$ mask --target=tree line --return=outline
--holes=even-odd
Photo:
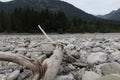
[[[38,33],[40,32],[37,26],[39,23],[45,31],[51,33],[78,33],[91,32],[89,33],[96,32],[120,32],[120,25],[118,24],[107,23],[103,21],[85,21],[81,19],[76,17],[72,18],[67,17],[64,13],[64,12],[59,11],[57,12],[48,11],[50,10],[46,9],[39,11],[35,11],[35,10],[28,7],[28,8],[23,9],[21,8],[16,8],[13,12],[9,13],[3,11],[5,10],[1,10],[0,13],[0,32],[13,33]]]

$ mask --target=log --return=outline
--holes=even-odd
[[[29,80],[39,80],[44,76],[47,66],[46,64],[42,65],[42,64],[38,62],[40,61],[35,60],[31,60],[31,59],[26,57],[22,55],[14,54],[6,52],[0,52],[0,61],[4,61],[13,62],[21,65],[31,70],[32,71],[32,75]]]
[[[43,64],[44,63],[47,63],[48,67],[44,77],[43,76],[43,80],[54,80],[56,76],[56,74],[57,74],[61,64],[63,57],[63,50],[62,45],[58,45],[54,51],[53,50],[53,55],[48,59],[44,60]]]

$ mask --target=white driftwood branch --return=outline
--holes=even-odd
[[[13,62],[21,65],[31,70],[32,71],[32,75],[29,80],[40,80],[44,75],[46,71],[47,65],[46,64],[42,65],[43,64],[39,63],[40,62],[36,60],[32,60],[24,56],[16,54],[14,54],[6,52],[0,52],[0,61],[4,61]]]
[[[48,67],[44,77],[43,80],[54,80],[57,74],[61,64],[63,57],[63,50],[62,45],[58,45],[54,51],[52,56],[48,59],[47,59],[42,63],[47,63]]]
[[[50,42],[55,43],[53,41],[46,33],[39,24],[38,26],[39,28],[46,37]]]

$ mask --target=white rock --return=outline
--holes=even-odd
[[[117,52],[113,52],[110,56],[111,59],[114,60],[120,60],[120,51],[115,51]]]
[[[92,71],[86,71],[84,75],[82,76],[82,80],[95,80],[101,77],[100,75]]]
[[[101,67],[102,72],[104,75],[113,74],[120,74],[120,64],[116,62],[111,62],[113,63],[106,63],[102,66]]]
[[[72,74],[68,74],[70,75],[66,75],[58,76],[54,79],[56,80],[75,80]]]
[[[69,44],[71,42],[64,40],[66,39],[63,39],[55,41],[61,43]]]
[[[75,38],[77,37],[72,37],[74,38],[70,38],[68,39],[70,43],[75,43],[77,39]]]
[[[94,47],[96,43],[94,42],[86,41],[85,43],[84,41],[84,46],[87,47]]]
[[[18,64],[11,62],[10,63],[9,61],[8,66],[16,66]]]
[[[70,50],[75,48],[75,45],[71,44],[67,44],[69,45],[65,46],[65,48],[63,48],[68,50],[69,49]]]
[[[102,48],[98,47],[96,47],[92,49],[92,52],[99,52],[103,51]]]
[[[42,44],[41,47],[42,50],[45,51],[52,51],[56,48],[51,44]],[[44,52],[47,53],[52,53],[50,52]]]
[[[111,75],[106,75],[101,77],[98,79],[96,80],[120,80],[120,75],[118,74],[109,74]]]
[[[70,53],[73,57],[78,58],[80,57],[79,53],[75,50],[72,50]]]
[[[20,73],[20,71],[19,70],[15,70],[15,71],[11,73],[7,76],[7,80],[16,80],[16,79]]]
[[[0,74],[0,80],[6,80],[6,76],[4,74]]]
[[[90,64],[94,64],[100,62],[105,62],[107,58],[107,55],[105,53],[101,52],[98,52],[94,53],[90,53],[92,54],[87,57],[87,62]]]
[[[76,68],[71,64],[68,65],[68,66],[71,70],[75,70]]]
[[[26,48],[17,48],[13,51],[18,53],[21,54],[26,54],[27,52]]]
[[[87,63],[87,58],[90,54],[87,52],[83,50],[81,50],[80,53],[80,59],[83,63]]]

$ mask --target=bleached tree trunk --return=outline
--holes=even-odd
[[[39,63],[40,62],[36,60],[32,60],[26,57],[21,55],[15,54],[4,52],[0,52],[0,61],[4,61],[13,62],[21,65],[31,70],[32,71],[32,75],[29,80],[39,80],[43,77],[46,70],[47,66],[46,64],[43,65]]]
[[[48,59],[47,59],[42,63],[47,63],[48,67],[44,77],[43,80],[54,80],[56,76],[56,74],[57,74],[61,64],[63,57],[63,50],[62,45],[58,45],[54,51],[52,56]]]

